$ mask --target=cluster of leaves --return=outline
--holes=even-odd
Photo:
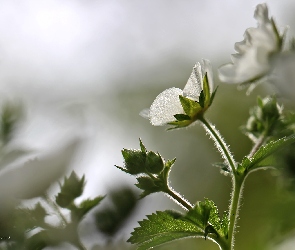
[[[184,215],[177,212],[168,210],[164,211],[159,211],[151,215],[148,215],[146,220],[139,222],[140,227],[134,229],[134,231],[128,241],[138,245],[138,249],[148,249],[170,241],[190,237],[200,237],[204,238],[208,237],[215,240],[221,240],[227,238],[228,216],[226,212],[221,220],[216,206],[212,201],[206,199],[202,202],[197,202],[197,204]]]
[[[60,223],[56,226],[45,221],[46,216],[49,215],[48,211],[40,201],[34,208],[20,208],[14,204],[13,209],[7,214],[8,209],[3,215],[9,218],[6,229],[1,228],[1,233],[2,241],[5,241],[8,249],[42,249],[48,246],[54,246],[66,241],[81,250],[81,244],[77,230],[80,222],[91,210],[99,204],[104,197],[100,196],[93,199],[87,199],[82,201],[78,205],[74,203],[74,200],[82,195],[85,183],[85,177],[79,178],[73,171],[70,176],[64,178],[64,183],[60,185],[60,190],[54,201],[47,197],[43,197],[52,208],[54,213],[58,215],[60,219]],[[66,219],[61,212],[61,207],[70,211],[70,220]]]
[[[115,166],[125,172],[131,175],[139,176],[137,178],[138,183],[135,185],[139,188],[143,190],[140,196],[142,198],[152,193],[161,192],[167,192],[169,189],[168,182],[168,178],[170,170],[176,159],[166,161],[162,158],[160,154],[152,151],[148,151],[140,139],[140,144],[141,150],[137,150],[123,149],[122,153],[125,163],[124,167]]]

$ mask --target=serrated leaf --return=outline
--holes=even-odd
[[[145,176],[142,176],[137,178],[138,183],[137,183],[134,185],[141,189],[144,191],[140,194],[140,198],[143,198],[148,195],[154,193],[163,191],[163,187],[162,189],[163,183],[161,186],[161,183],[155,183],[155,181],[149,177]]]
[[[145,151],[143,154],[142,150],[136,150],[124,149],[121,151],[125,162],[124,168],[118,167],[120,169],[132,175],[135,175],[146,172],[145,171],[145,165],[146,155]]]
[[[286,137],[273,141],[270,142],[264,146],[260,147],[256,153],[249,159],[248,157],[245,157],[239,167],[240,169],[239,173],[243,173],[243,171],[250,171],[256,169],[260,167],[265,167],[265,165],[259,165],[262,161],[277,151],[283,148],[284,147],[289,145],[295,142],[295,135],[291,135],[291,136]]]
[[[147,216],[147,218],[139,223],[140,227],[135,228],[131,234],[133,235],[127,241],[134,244],[138,244],[138,249],[142,250],[149,249],[167,242],[188,237],[200,237],[204,236],[204,231],[197,226],[193,223],[189,221],[182,219],[182,215],[178,213],[170,211],[159,212],[159,211],[151,215]]]
[[[160,173],[163,169],[164,167],[164,163],[162,158],[158,152],[157,154],[152,151],[149,151],[146,156],[146,160],[145,165],[146,165],[146,169],[149,173],[156,174]]]
[[[99,204],[105,197],[106,196],[99,196],[93,199],[87,199],[82,201],[77,209],[73,211],[75,215],[79,222],[90,210],[91,210]]]
[[[64,208],[66,208],[78,197],[82,195],[84,189],[85,183],[85,177],[83,174],[82,178],[78,178],[78,177],[74,171],[72,171],[71,175],[67,178],[66,176],[64,179],[64,183],[61,185],[60,183],[60,187],[61,191],[58,194],[56,198],[56,203],[60,206]]]
[[[199,113],[202,109],[201,105],[193,100],[192,100],[181,95],[180,94],[179,99],[183,108],[185,112],[189,117],[193,117],[195,114]]]
[[[206,199],[202,202],[197,202],[195,206],[188,212],[184,218],[192,222],[203,230],[204,230],[204,236],[206,237],[208,233],[213,233],[217,235],[218,236],[225,236],[227,232],[228,222],[228,221],[227,217],[222,219],[220,219],[217,207],[213,201]]]

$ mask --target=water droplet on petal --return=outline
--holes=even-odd
[[[181,89],[173,87],[165,90],[156,97],[150,108],[149,115],[152,125],[156,126],[160,126],[165,125],[169,122],[175,121],[176,120],[174,116],[176,114],[184,114],[184,111],[181,104],[179,99],[179,95],[183,95],[183,91]]]

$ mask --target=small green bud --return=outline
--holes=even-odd
[[[280,126],[282,117],[282,109],[277,103],[276,96],[268,96],[268,97],[261,99],[259,96],[257,100],[258,105],[254,107],[250,110],[250,116],[244,128],[247,135],[251,138],[258,138],[262,133],[269,136],[274,134],[277,127]]]

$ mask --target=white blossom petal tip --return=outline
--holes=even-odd
[[[248,28],[244,34],[244,40],[235,44],[235,49],[237,53],[232,55],[232,63],[221,66],[218,71],[219,78],[222,82],[232,84],[241,84],[255,81],[266,75],[271,69],[270,56],[281,50],[283,36],[279,36],[277,28],[272,19],[268,18],[268,9],[266,3],[257,5],[254,15],[254,17],[257,21],[257,28]]]

